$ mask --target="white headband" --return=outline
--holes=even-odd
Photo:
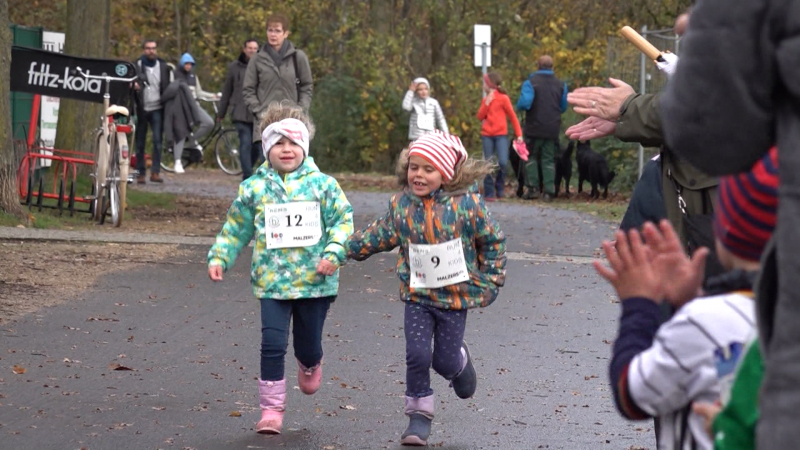
[[[309,156],[309,132],[306,126],[302,121],[292,118],[287,118],[269,125],[262,133],[262,151],[265,158],[268,159],[268,154],[270,150],[282,137],[286,137],[303,149],[305,158]]]

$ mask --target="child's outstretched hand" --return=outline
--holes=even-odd
[[[338,266],[328,260],[323,258],[318,264],[316,269],[318,274],[327,276],[331,276],[335,273],[338,268]]]
[[[208,268],[208,274],[210,279],[215,282],[224,280],[223,279],[223,269],[221,266],[217,265],[210,265]]]
[[[644,227],[643,232],[648,245],[653,250],[653,267],[666,280],[670,281],[664,285],[664,298],[676,308],[680,308],[686,303],[697,297],[700,291],[704,277],[705,263],[710,251],[704,247],[697,249],[689,259],[677,234],[668,220],[664,219],[658,224],[658,228],[653,224],[648,222]]]
[[[650,252],[644,244],[638,231],[632,229],[627,235],[622,230],[615,233],[616,245],[608,241],[603,242],[602,246],[609,263],[610,268],[598,261],[594,261],[594,266],[599,275],[608,281],[615,289],[620,299],[625,299],[635,297],[647,298],[660,303],[663,293],[663,278],[655,270],[652,264]]]

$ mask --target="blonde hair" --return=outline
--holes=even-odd
[[[444,181],[442,186],[445,191],[452,192],[465,189],[477,181],[482,180],[488,175],[494,173],[497,166],[493,162],[480,159],[474,159],[468,158],[460,167],[456,169],[453,179],[449,181]],[[408,186],[409,148],[405,148],[399,155],[396,167],[396,172],[400,186],[403,187]]]
[[[287,100],[284,100],[279,103],[275,102],[270,103],[267,109],[261,114],[261,121],[259,125],[260,129],[260,133],[270,125],[285,119],[291,118],[299,120],[305,125],[308,130],[310,142],[313,138],[315,133],[315,126],[307,113],[300,107]]]

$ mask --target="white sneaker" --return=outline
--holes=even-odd
[[[181,174],[185,173],[185,171],[182,165],[182,161],[178,160],[179,161],[175,161],[174,170],[175,173],[177,174]]]

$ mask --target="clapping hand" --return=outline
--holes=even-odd
[[[612,284],[620,299],[624,299],[636,297],[649,299],[659,304],[663,296],[663,277],[656,270],[651,260],[652,256],[643,242],[638,231],[632,230],[627,233],[618,230],[615,235],[616,245],[609,241],[603,242],[602,246],[610,266],[608,267],[598,260],[593,263],[598,274]]]
[[[699,295],[704,277],[706,259],[710,253],[709,249],[702,247],[696,250],[691,258],[686,254],[678,236],[667,219],[661,221],[657,228],[653,223],[647,222],[643,229],[644,236],[653,256],[652,263],[656,271],[663,279],[667,281],[664,285],[664,298],[676,308],[679,308]]]

